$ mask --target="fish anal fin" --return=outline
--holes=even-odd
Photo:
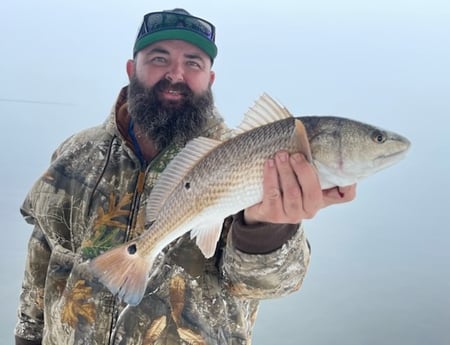
[[[215,252],[217,244],[221,234],[223,222],[219,222],[221,223],[216,223],[212,224],[212,223],[200,225],[195,227],[195,229],[191,230],[191,238],[196,238],[196,243],[199,248],[205,257],[205,258],[209,258],[213,256]]]
[[[139,304],[143,297],[145,292],[149,273],[153,263],[146,257],[140,256],[136,250],[136,244],[128,243],[112,249],[100,255],[92,260],[89,265],[93,275],[115,295],[126,303],[131,305],[135,305]]]
[[[313,161],[309,142],[306,129],[302,121],[298,119],[295,119],[295,140],[297,141],[298,151],[299,152],[304,154],[309,162],[312,163],[312,160]]]

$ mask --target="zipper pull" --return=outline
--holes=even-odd
[[[137,192],[140,194],[141,194],[144,188],[145,178],[145,171],[140,171],[138,175],[136,187]]]

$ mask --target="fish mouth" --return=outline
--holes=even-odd
[[[406,150],[402,150],[404,151],[401,151],[393,153],[386,155],[382,155],[377,157],[376,160],[387,159],[403,158],[401,157],[405,155],[406,155]]]
[[[383,154],[379,156],[375,159],[376,162],[383,161],[385,161],[392,164],[404,158],[404,157],[408,151],[411,145],[410,141],[403,137],[401,137],[394,141],[396,141],[398,146],[398,150],[392,153],[388,154]]]
[[[392,165],[403,159],[406,155],[408,149],[403,149],[405,150],[395,152],[390,154],[378,156],[378,157],[374,159],[374,163],[379,164],[377,171],[383,169]]]

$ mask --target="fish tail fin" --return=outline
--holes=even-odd
[[[143,297],[145,292],[149,273],[152,267],[153,260],[148,257],[141,256],[137,251],[136,244],[131,242],[110,250],[93,259],[90,263],[90,268],[94,276],[114,294],[126,303],[131,305],[135,305],[139,304]]]

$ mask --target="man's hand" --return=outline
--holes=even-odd
[[[267,160],[264,165],[263,196],[262,202],[244,210],[244,219],[247,224],[254,224],[259,222],[280,223],[299,223],[304,219],[311,219],[322,208],[326,207],[333,204],[347,202],[353,200],[356,194],[356,185],[344,187],[336,187],[325,190],[321,190],[316,170],[306,159],[303,154],[297,153],[291,155],[287,152],[281,151],[275,155],[274,159]]]

